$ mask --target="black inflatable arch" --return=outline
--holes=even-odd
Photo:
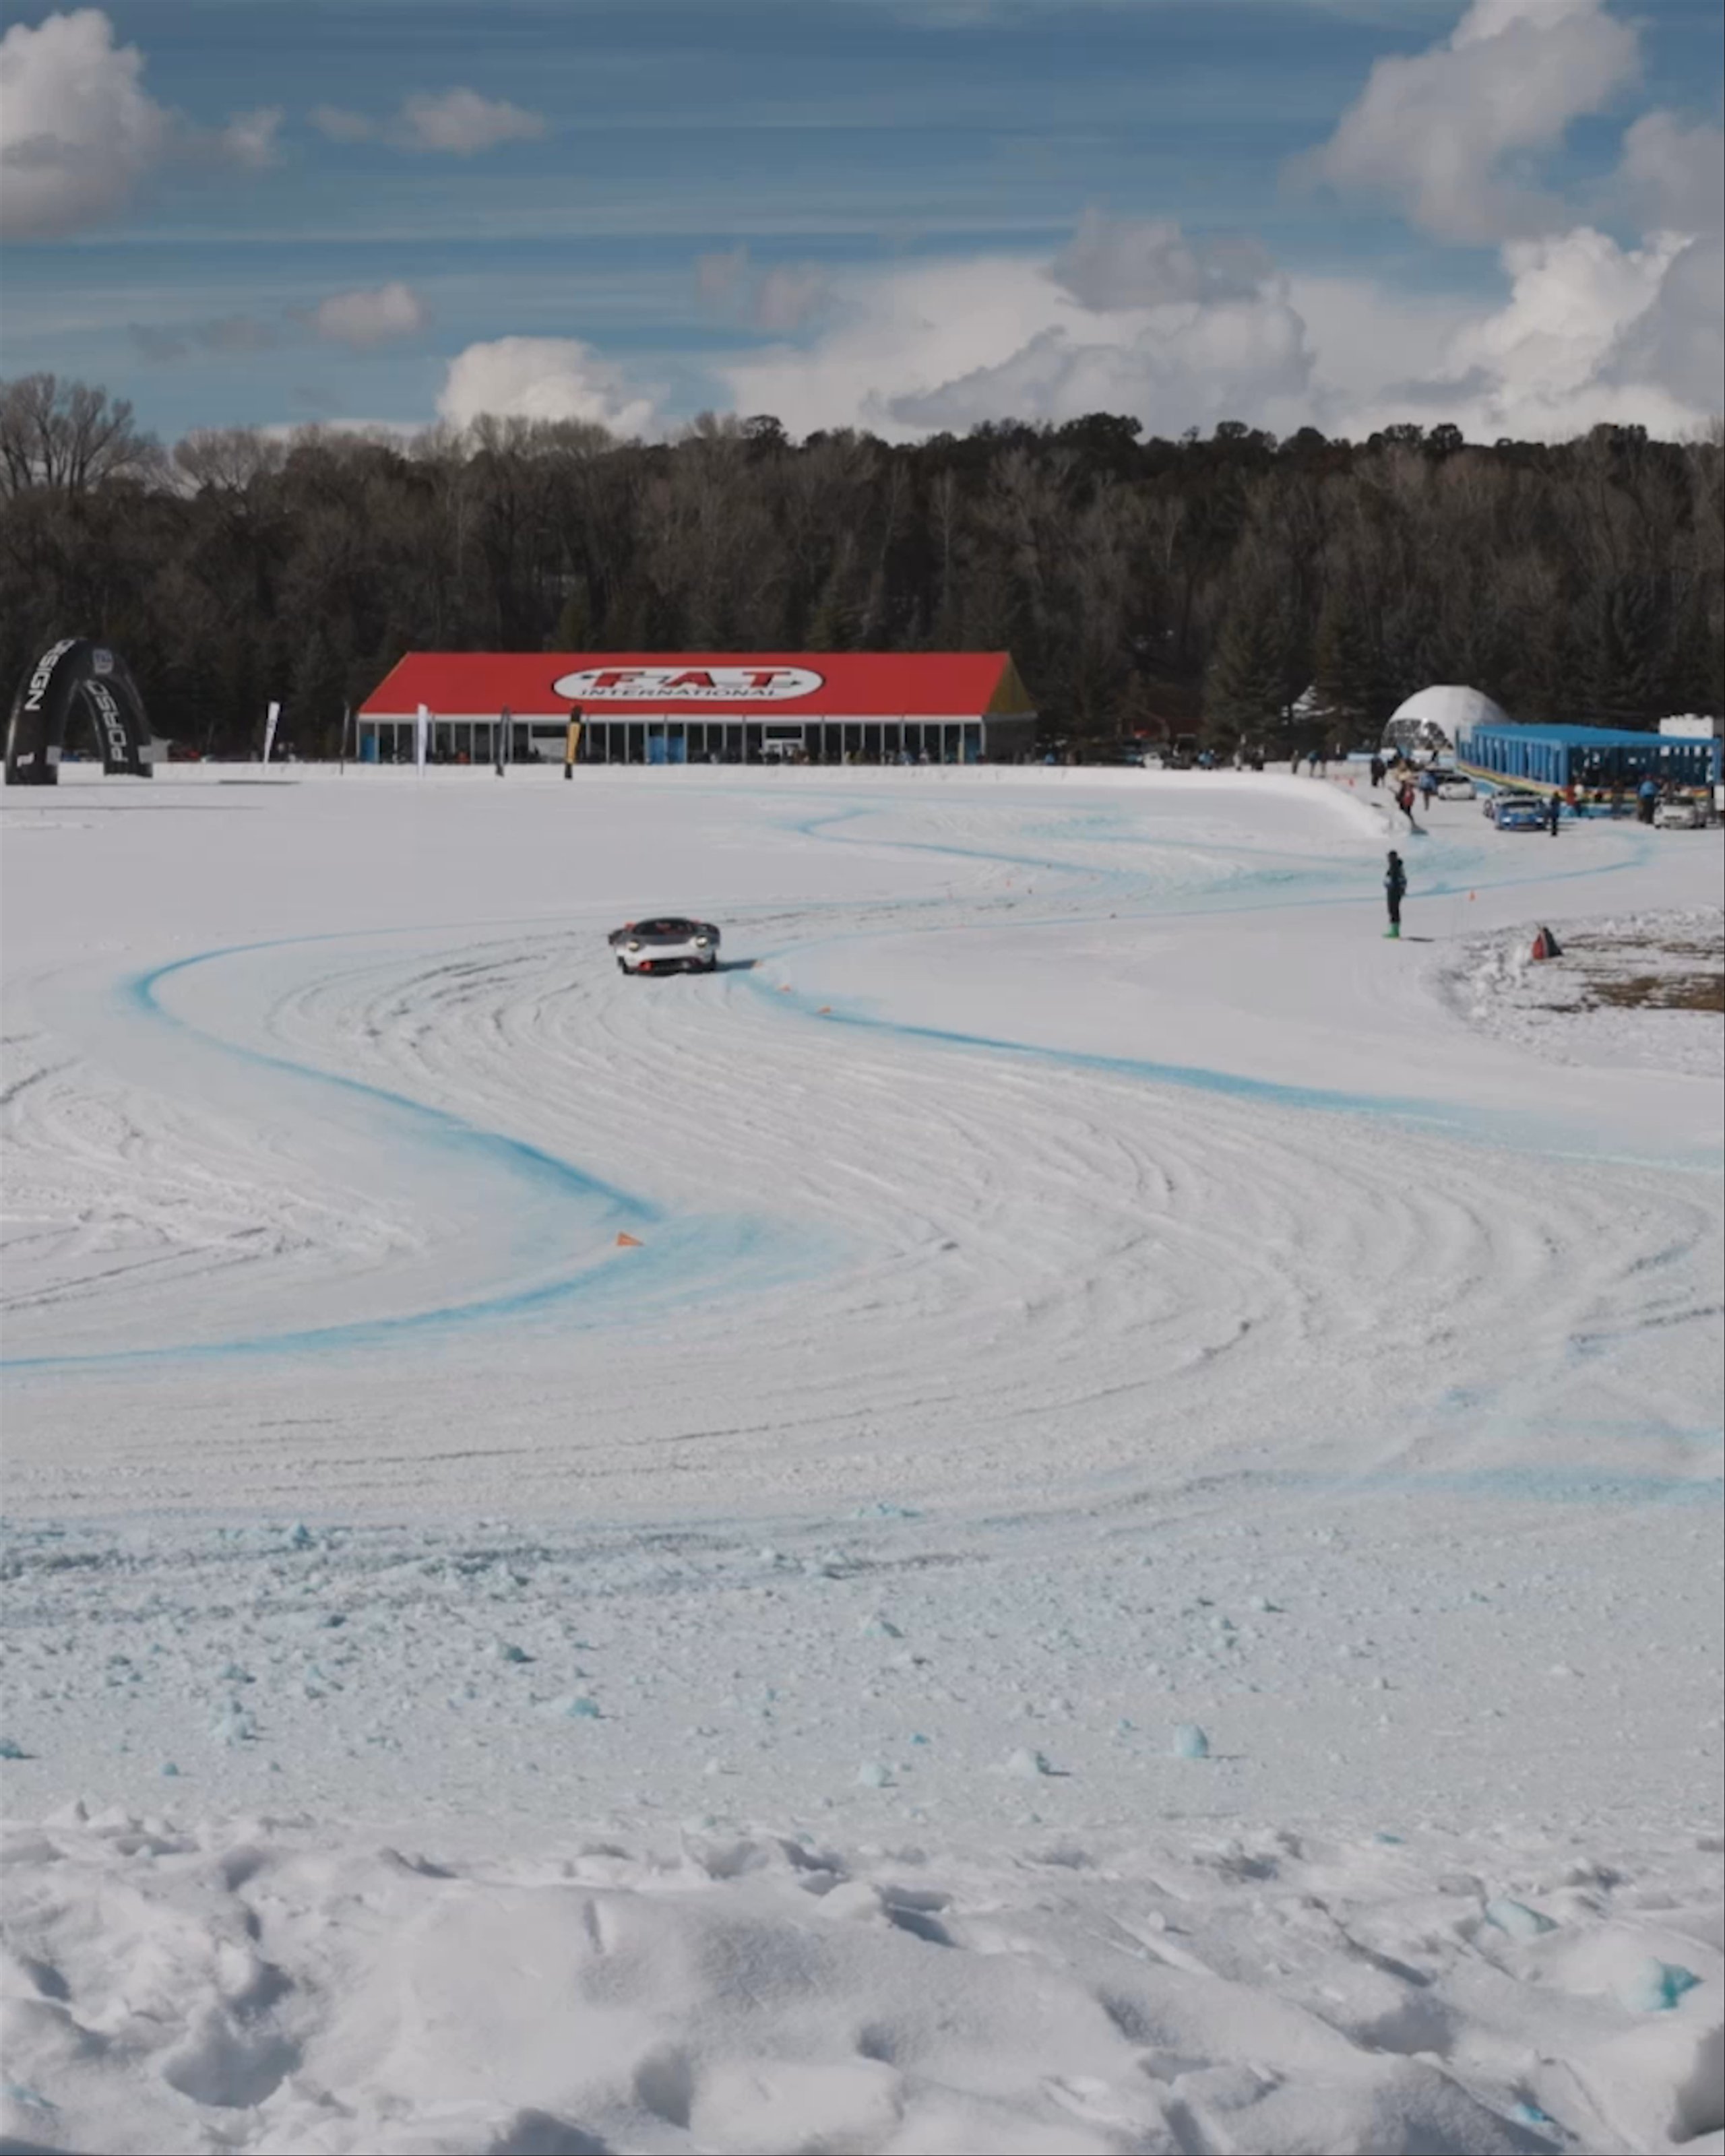
[[[110,649],[88,639],[66,639],[44,653],[21,683],[13,704],[6,744],[5,778],[10,784],[55,784],[69,726],[80,712],[92,726],[106,773],[150,778],[158,750],[138,690],[121,657]]]

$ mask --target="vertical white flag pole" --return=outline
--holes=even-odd
[[[281,706],[280,701],[270,701],[268,706],[264,742],[263,760],[267,767],[271,757]]]
[[[415,724],[415,762],[417,770],[423,774],[426,764],[429,742],[429,716],[428,707],[423,704],[418,705]]]

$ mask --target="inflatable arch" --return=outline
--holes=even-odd
[[[111,649],[86,639],[66,639],[39,657],[21,685],[13,704],[6,744],[5,778],[10,784],[55,784],[69,727],[80,711],[93,728],[105,772],[149,778],[159,750],[136,687],[121,659]]]

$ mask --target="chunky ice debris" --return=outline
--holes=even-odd
[[[16,1740],[9,1737],[0,1737],[0,1758],[16,1761],[23,1761],[29,1756]]]
[[[1619,1992],[1623,2005],[1632,2012],[1647,2013],[1674,2010],[1684,1995],[1700,1984],[1701,1979],[1687,1968],[1651,1956],[1629,1974]]]
[[[1183,1722],[1175,1726],[1172,1734],[1171,1749],[1174,1757],[1189,1759],[1201,1759],[1209,1757],[1209,1743],[1206,1732],[1196,1723]]]
[[[1557,1928],[1553,1919],[1517,1900],[1507,1897],[1497,1897],[1486,1905],[1485,1920],[1512,1938],[1528,1939]]]
[[[860,1786],[875,1789],[884,1789],[892,1786],[893,1779],[889,1767],[881,1761],[872,1759],[862,1762],[857,1771],[856,1780]]]
[[[526,1650],[515,1643],[501,1640],[495,1643],[493,1651],[495,1660],[510,1664],[526,1664],[533,1659]]]

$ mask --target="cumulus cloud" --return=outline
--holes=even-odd
[[[621,435],[639,434],[654,426],[657,407],[651,395],[630,392],[619,369],[577,339],[512,336],[469,346],[450,362],[437,408],[441,419],[461,428],[484,416],[547,420],[576,419],[595,422]]]
[[[1128,412],[1164,432],[1221,417],[1250,416],[1270,400],[1297,398],[1307,388],[1312,362],[1301,320],[1281,280],[1271,275],[1223,297],[1106,307],[1081,303],[1061,281],[1068,270],[1018,256],[934,261],[850,276],[834,294],[829,325],[809,347],[781,346],[718,363],[738,410],[775,412],[794,434],[837,425],[863,426],[897,439],[1012,416],[1060,422],[1100,408]],[[1100,288],[1080,270],[1087,290],[1100,301]]]
[[[318,305],[312,318],[317,336],[355,348],[372,348],[400,337],[415,335],[425,326],[428,315],[422,301],[406,284],[396,280],[373,290],[357,290],[331,295]]]
[[[730,249],[703,254],[696,259],[696,285],[702,305],[774,336],[785,336],[795,331],[822,311],[831,296],[829,275],[818,265],[808,264],[780,265],[762,271],[752,262],[747,245],[740,244]]]
[[[1092,208],[1085,211],[1072,239],[1055,259],[1050,271],[1055,281],[1086,307],[1097,311],[1251,296],[1271,265],[1264,249],[1255,243],[1188,239],[1178,224],[1169,220],[1115,221]]]
[[[312,108],[308,116],[311,124],[330,140],[347,143],[376,140],[401,150],[469,157],[510,141],[538,139],[547,131],[544,116],[506,100],[486,98],[468,88],[456,88],[439,94],[418,93],[407,96],[393,117],[380,121],[347,108],[324,104]]]
[[[1295,162],[1295,172],[1343,192],[1374,195],[1399,208],[1415,224],[1444,239],[1477,241],[1539,234],[1567,221],[1558,205],[1506,170],[1516,162],[1556,146],[1574,120],[1602,108],[1638,74],[1638,38],[1635,27],[1607,13],[1600,0],[1476,0],[1447,41],[1413,57],[1390,55],[1374,63],[1363,90],[1323,146]]]
[[[1656,234],[1640,247],[1623,248],[1608,236],[1584,226],[1559,236],[1507,243],[1502,253],[1512,288],[1504,305],[1459,326],[1446,341],[1440,364],[1427,377],[1389,385],[1355,408],[1358,432],[1398,419],[1454,423],[1472,439],[1560,439],[1599,424],[1642,424],[1656,434],[1679,435],[1706,416],[1707,406],[1656,364],[1656,340],[1661,323],[1681,318],[1682,294],[1674,316],[1671,288],[1695,244],[1681,234]],[[1712,341],[1717,385],[1717,330]]]
[[[272,107],[242,114],[213,133],[197,130],[151,98],[143,86],[144,57],[136,46],[116,46],[109,17],[95,8],[46,15],[39,26],[13,24],[0,39],[0,234],[13,239],[52,239],[80,229],[121,212],[149,173],[172,160],[256,167],[273,162],[280,112]]]
[[[171,116],[141,86],[145,61],[136,46],[114,47],[109,18],[93,8],[48,16],[38,28],[15,23],[0,40],[0,227],[8,237],[52,238],[101,219],[123,208],[143,176],[167,153],[172,130]]]
[[[1676,228],[1695,234],[1718,234],[1725,224],[1725,131],[1711,122],[1686,126],[1675,114],[1660,109],[1640,116],[1625,132],[1620,177],[1633,206],[1648,226]]]

